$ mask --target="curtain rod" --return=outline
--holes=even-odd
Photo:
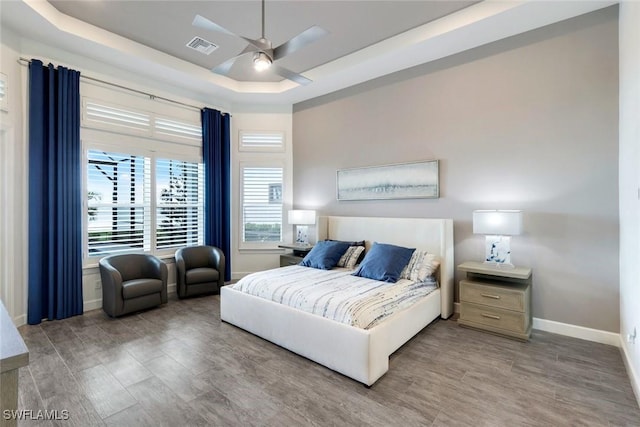
[[[106,81],[85,75],[81,71],[80,76],[83,79],[92,81],[104,84],[122,89],[142,95],[149,97],[152,100],[160,100],[195,109],[200,110],[203,108],[175,100],[156,95],[136,89],[125,86],[111,82]],[[19,61],[25,65],[31,64],[31,60],[20,56]],[[222,111],[223,114],[227,114],[231,116],[229,112]]]

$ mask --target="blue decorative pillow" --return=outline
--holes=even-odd
[[[342,256],[350,246],[348,242],[328,241],[321,241],[316,243],[310,252],[305,257],[300,264],[302,266],[328,270],[336,266],[336,265]]]
[[[399,278],[403,270],[408,263],[415,249],[374,242],[373,246],[367,254],[357,270],[352,275],[358,276],[386,282],[395,283]]]

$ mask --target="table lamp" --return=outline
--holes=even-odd
[[[316,210],[288,210],[288,223],[296,226],[296,244],[307,246],[309,245],[308,236],[308,225],[315,225],[316,221]]]
[[[504,267],[513,268],[511,261],[510,236],[522,234],[522,210],[475,210],[473,213],[473,234],[485,234],[485,263],[493,264],[497,267]]]

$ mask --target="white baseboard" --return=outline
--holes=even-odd
[[[620,343],[621,337],[619,333],[610,332],[588,328],[580,326],[553,321],[539,318],[533,318],[533,328],[539,330],[562,335],[615,346],[620,348]],[[460,313],[460,303],[454,303],[454,313]]]
[[[533,328],[544,331],[558,334],[604,344],[611,345],[616,347],[620,347],[620,333],[611,332],[593,329],[575,325],[569,324],[543,319],[533,318]]]
[[[86,301],[84,301],[83,308],[83,312],[89,311],[97,309],[102,308],[102,300],[100,297],[99,299],[95,299]]]
[[[252,272],[236,272],[232,273],[232,281],[236,281],[241,279],[248,275],[254,273]]]
[[[17,316],[12,319],[16,327],[19,327],[26,324],[27,322],[27,318],[26,314],[22,314]]]
[[[622,358],[633,390],[637,401],[640,407],[640,379],[637,372],[635,370],[628,351],[626,343],[624,341],[622,336],[620,336],[619,345],[622,354]]]

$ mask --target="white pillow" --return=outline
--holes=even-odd
[[[338,267],[344,267],[348,269],[354,269],[357,262],[359,258],[361,253],[365,250],[365,246],[350,246],[340,259],[337,264]]]
[[[399,278],[407,279],[416,282],[424,282],[429,277],[434,275],[440,264],[438,257],[423,250],[415,250],[409,262],[402,272]]]

